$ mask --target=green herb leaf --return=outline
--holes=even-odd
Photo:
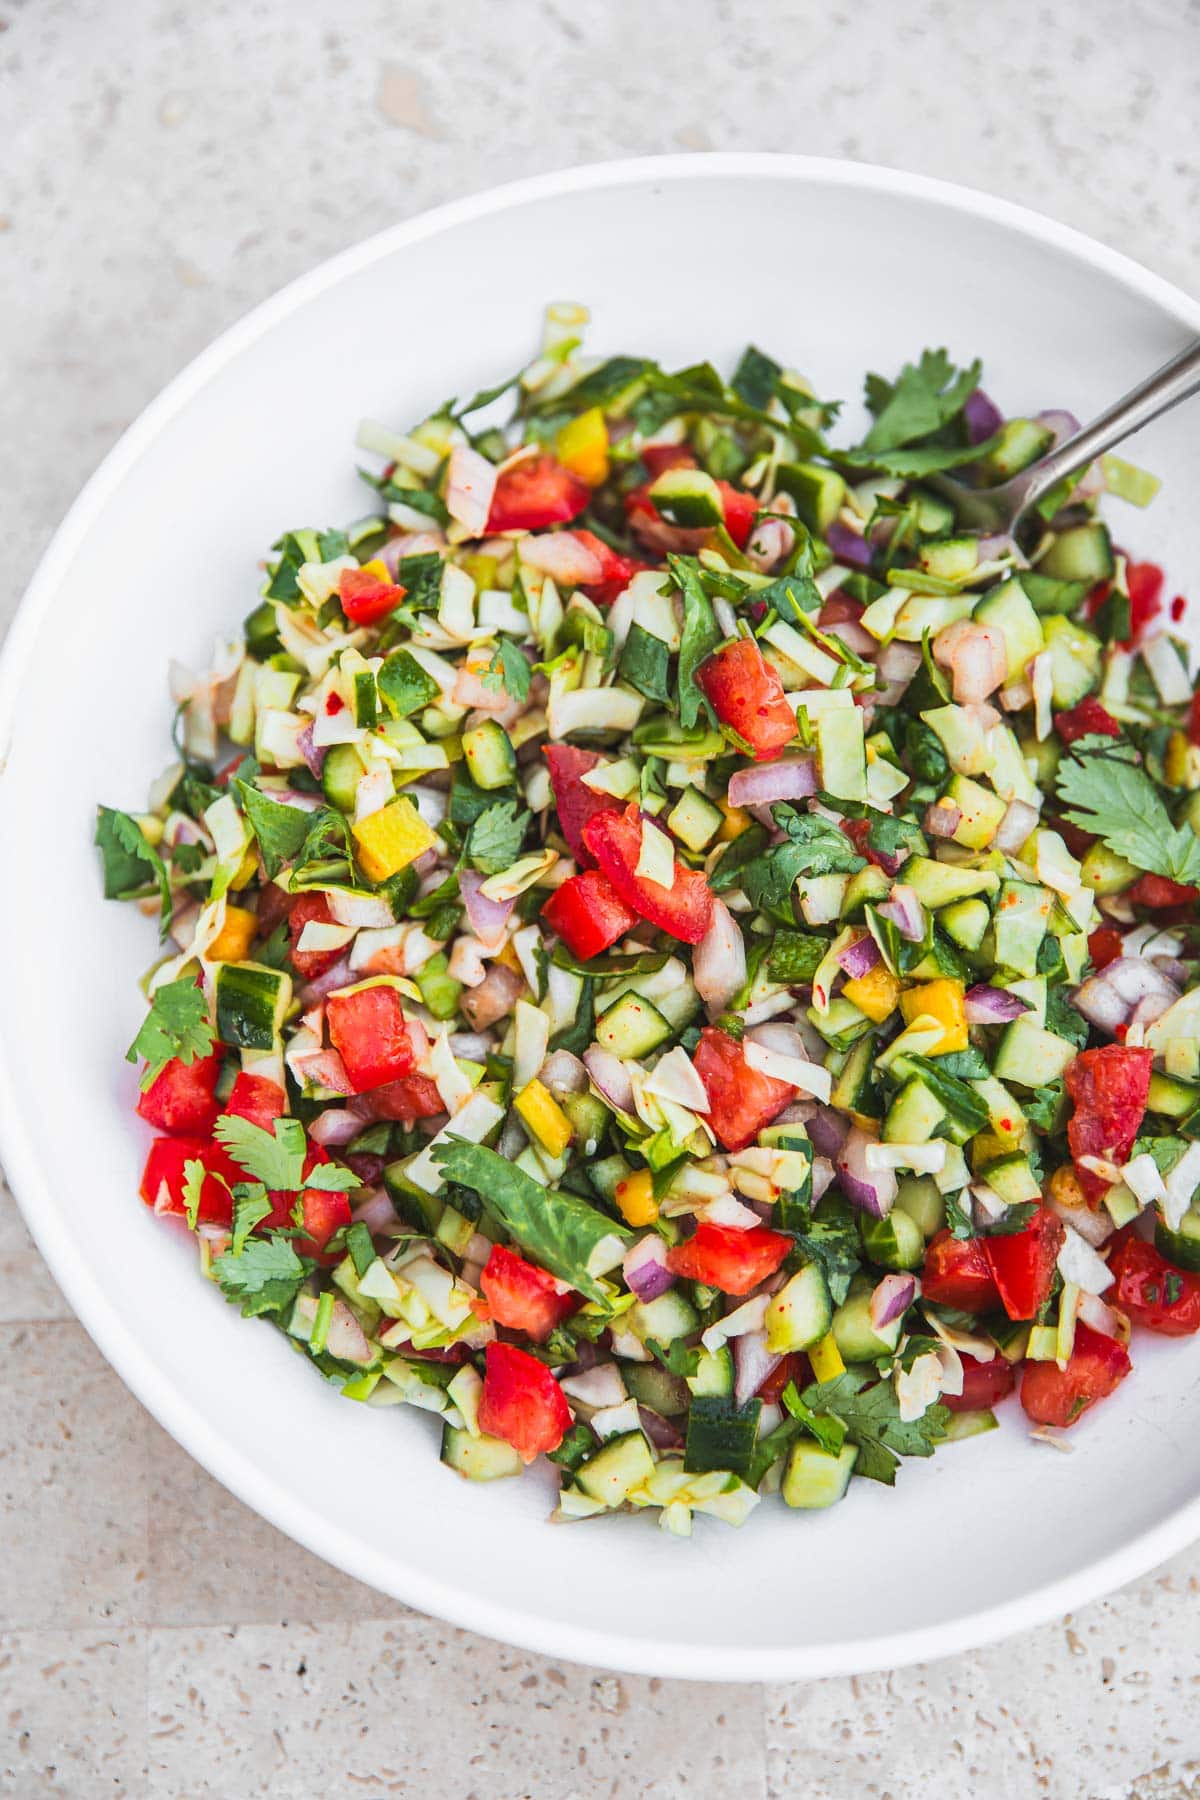
[[[669,699],[668,673],[670,652],[665,642],[635,621],[631,626],[619,661],[619,672],[623,680],[647,698],[664,703]]]
[[[126,1060],[132,1063],[143,1057],[147,1065],[141,1079],[142,1092],[147,1090],[170,1060],[177,1058],[186,1066],[211,1052],[215,1039],[203,992],[192,976],[184,976],[157,989],[152,998],[150,1011],[126,1054]]]
[[[790,1209],[788,1227],[803,1258],[820,1266],[834,1304],[839,1306],[846,1299],[852,1278],[861,1266],[861,1243],[855,1214],[847,1201],[838,1193],[829,1191],[807,1217],[798,1209]]]
[[[196,1230],[204,1183],[208,1174],[204,1164],[200,1159],[188,1159],[184,1165],[184,1181],[183,1194],[186,1220],[189,1229]],[[223,1181],[223,1177],[218,1175],[213,1178]]]
[[[863,867],[866,860],[857,854],[850,839],[831,821],[818,814],[801,813],[789,804],[779,803],[771,811],[776,823],[787,835],[788,841],[765,850],[740,870],[740,885],[755,908],[775,908],[785,903],[799,876],[854,872]],[[726,857],[717,866],[717,876],[725,874]]]
[[[249,1235],[256,1225],[269,1216],[273,1209],[272,1203],[265,1187],[260,1182],[235,1184],[233,1191],[234,1207],[230,1253],[236,1257],[242,1254]]]
[[[361,1180],[352,1170],[338,1163],[317,1163],[302,1179],[304,1188],[326,1192],[344,1193],[362,1186]]]
[[[932,1405],[918,1421],[906,1422],[900,1420],[898,1403],[891,1382],[878,1380],[873,1369],[853,1367],[829,1381],[809,1385],[800,1397],[812,1414],[834,1414],[845,1426],[848,1439],[860,1447],[854,1473],[893,1486],[899,1457],[907,1455],[925,1457],[932,1454],[950,1416],[946,1406]]]
[[[779,379],[783,372],[782,366],[752,345],[744,351],[731,379],[731,386],[735,394],[749,405],[759,410],[765,410],[774,396]]]
[[[217,1120],[213,1133],[242,1169],[268,1189],[293,1191],[301,1188],[306,1147],[304,1127],[297,1119],[277,1118],[269,1131],[238,1115],[222,1114]]]
[[[105,897],[121,899],[138,898],[157,889],[160,900],[160,935],[165,932],[172,910],[171,894],[166,868],[157,850],[150,844],[136,820],[126,813],[101,806],[98,811],[94,841],[102,854]]]
[[[390,714],[396,718],[404,718],[432,703],[437,697],[440,691],[436,682],[407,649],[396,649],[387,656],[378,670],[376,681],[378,690]]]
[[[273,881],[284,864],[292,861],[299,855],[311,827],[312,815],[298,808],[280,803],[241,779],[235,782],[239,802],[258,843],[268,878]]]
[[[508,638],[502,636],[498,639],[495,653],[482,678],[484,686],[493,691],[505,691],[515,702],[522,702],[528,697],[532,673],[530,664],[518,645]]]
[[[957,416],[978,384],[983,365],[977,361],[958,371],[944,349],[924,350],[917,365],[905,364],[896,382],[889,387],[877,376],[869,378],[868,403],[877,414],[863,444],[863,450],[876,453],[891,450],[937,432]]]
[[[1071,823],[1102,838],[1110,850],[1145,870],[1186,885],[1200,885],[1200,838],[1191,828],[1174,826],[1153,779],[1137,765],[1132,747],[1110,739],[1080,739],[1059,765],[1056,779],[1059,798],[1066,805],[1065,818]]]
[[[239,1306],[245,1317],[278,1312],[292,1303],[313,1264],[297,1256],[289,1237],[273,1234],[266,1237],[251,1239],[237,1255],[227,1252],[214,1260],[213,1271],[225,1297]]]
[[[714,723],[710,705],[695,679],[696,670],[722,641],[722,634],[716,620],[712,605],[701,582],[698,564],[692,559],[671,555],[667,558],[670,574],[683,598],[684,614],[677,674],[680,720],[685,727],[694,726],[702,709],[710,721]]]
[[[605,1239],[632,1242],[631,1232],[578,1197],[562,1190],[547,1189],[495,1151],[460,1140],[453,1140],[431,1152],[448,1179],[476,1191],[511,1237],[542,1266],[593,1300],[605,1300],[606,1292],[588,1266]]]
[[[475,869],[486,876],[496,875],[509,868],[518,858],[531,817],[530,811],[518,808],[516,801],[510,800],[492,804],[480,814],[470,828],[467,840],[467,854]]]
[[[794,1382],[788,1382],[781,1397],[784,1408],[830,1455],[838,1456],[844,1446],[846,1435],[846,1427],[840,1419],[830,1415],[822,1415],[814,1412],[805,1404]]]

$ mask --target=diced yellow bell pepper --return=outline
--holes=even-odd
[[[556,450],[560,463],[593,488],[607,480],[609,468],[609,443],[607,425],[601,408],[597,406],[589,409],[568,422],[557,435]]]
[[[900,983],[881,960],[864,976],[847,980],[843,989],[844,996],[875,1023],[883,1023],[895,1009],[900,993]]]
[[[239,867],[229,883],[232,889],[239,892],[245,889],[256,876],[258,869],[258,854],[252,842],[247,847]]]
[[[514,1107],[523,1122],[539,1143],[551,1156],[560,1157],[569,1146],[573,1133],[571,1123],[548,1090],[538,1079],[534,1077],[514,1099]]]
[[[808,1356],[814,1377],[820,1382],[831,1380],[845,1372],[845,1365],[831,1331],[808,1350]]]
[[[523,972],[519,957],[510,938],[495,955],[492,960],[523,976]]]
[[[1189,741],[1181,730],[1173,730],[1168,738],[1164,760],[1164,779],[1170,786],[1183,787],[1188,784],[1189,764]]]
[[[653,1192],[652,1174],[647,1168],[635,1172],[616,1184],[614,1195],[617,1207],[628,1224],[635,1228],[653,1224],[659,1216],[659,1208]]]
[[[499,564],[498,559],[494,556],[477,553],[463,556],[460,560],[460,565],[472,579],[479,590],[496,588]]]
[[[904,1019],[910,1024],[919,1016],[928,1016],[942,1025],[942,1038],[928,1050],[928,1055],[938,1055],[967,1050],[969,1041],[966,1022],[963,983],[949,978],[941,978],[931,982],[910,988],[901,995],[900,1003]]]
[[[744,833],[752,823],[750,814],[743,809],[729,804],[726,799],[719,799],[718,804],[723,816],[723,823],[717,834],[717,842],[732,841]]]
[[[257,919],[255,913],[246,909],[227,904],[221,931],[209,946],[206,955],[208,961],[237,962],[246,960],[257,929]]]
[[[422,818],[413,802],[405,797],[401,797],[352,826],[362,869],[371,881],[383,882],[412,862],[435,843],[435,834]]]
[[[373,558],[362,566],[363,572],[370,574],[385,584],[392,584],[394,579],[385,562],[380,558]]]

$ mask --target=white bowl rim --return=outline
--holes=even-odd
[[[700,1680],[780,1681],[862,1673],[956,1654],[1044,1623],[1132,1581],[1200,1538],[1200,1494],[1105,1557],[1003,1603],[928,1627],[887,1632],[845,1642],[775,1648],[700,1646],[667,1638],[652,1640],[558,1623],[490,1602],[466,1586],[371,1550],[226,1442],[175,1390],[143,1353],[108,1289],[79,1253],[42,1173],[10,1085],[8,1037],[0,1032],[0,1157],[31,1234],[81,1324],[126,1385],[172,1437],[233,1494],[311,1552],[356,1579],[436,1618],[536,1653],[626,1672]],[[46,613],[79,545],[124,478],[167,424],[224,366],[306,302],[395,250],[478,219],[544,199],[643,182],[775,178],[876,191],[921,200],[1017,231],[1105,274],[1192,330],[1200,331],[1200,305],[1169,281],[1096,240],[1031,209],[955,183],[873,164],[769,152],[711,152],[639,157],[581,165],[507,183],[435,207],[344,250],[288,284],[229,327],[167,384],[120,437],[82,489],[45,550],[0,650],[0,778],[4,772],[22,677]]]

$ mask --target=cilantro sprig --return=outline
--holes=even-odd
[[[1061,762],[1055,779],[1067,822],[1102,838],[1109,849],[1141,869],[1185,885],[1200,885],[1200,838],[1191,828],[1174,826],[1155,782],[1139,764],[1133,746],[1106,738],[1088,737],[1078,740]]]
[[[334,1163],[318,1163],[304,1174],[307,1147],[304,1129],[300,1121],[290,1118],[276,1118],[270,1131],[239,1115],[223,1114],[217,1120],[213,1133],[239,1166],[266,1189],[292,1191],[307,1188],[341,1192],[361,1186],[359,1178],[350,1170]]]
[[[189,1067],[197,1057],[209,1056],[215,1041],[215,1033],[209,1019],[207,1003],[202,990],[191,976],[184,976],[157,989],[152,997],[151,1008],[126,1054],[126,1060],[132,1063],[143,1057],[146,1063],[140,1086],[145,1092],[172,1059],[177,1059]]]

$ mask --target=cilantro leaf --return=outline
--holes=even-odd
[[[505,691],[515,702],[523,702],[528,696],[532,672],[529,662],[518,646],[510,638],[500,637],[493,657],[482,677],[483,685],[493,691]]]
[[[802,1213],[787,1225],[794,1237],[796,1247],[808,1261],[817,1263],[821,1268],[834,1305],[840,1305],[846,1298],[852,1278],[861,1265],[861,1242],[854,1212],[847,1201],[838,1193],[827,1193],[816,1208],[806,1216]]]
[[[829,940],[818,935],[797,931],[782,930],[774,935],[767,958],[767,974],[769,979],[788,985],[800,985],[810,982],[829,948]]]
[[[318,1163],[302,1178],[304,1189],[341,1193],[357,1188],[362,1185],[360,1178],[350,1169],[338,1163]]]
[[[125,899],[140,897],[157,888],[160,900],[160,935],[164,933],[171,914],[172,903],[167,871],[158,851],[150,844],[137,821],[125,812],[99,806],[94,841],[102,854],[105,898]]]
[[[126,1054],[126,1060],[132,1063],[143,1057],[147,1065],[141,1079],[142,1092],[147,1090],[170,1060],[177,1058],[186,1066],[211,1052],[215,1037],[203,992],[192,976],[184,976],[157,989],[152,997],[150,1011]]]
[[[189,1230],[196,1230],[204,1183],[209,1173],[201,1159],[195,1158],[186,1160],[184,1167],[184,1181],[183,1194],[186,1220]],[[224,1177],[214,1172],[214,1179],[224,1182]]]
[[[1088,1039],[1088,1023],[1070,1002],[1066,990],[1060,986],[1051,986],[1046,992],[1045,1029],[1079,1048],[1083,1048]]]
[[[646,1339],[646,1347],[660,1364],[671,1373],[683,1378],[695,1375],[699,1366],[700,1352],[699,1347],[690,1347],[677,1339],[665,1346],[654,1339]]]
[[[1022,1099],[1021,1107],[1028,1122],[1038,1130],[1048,1135],[1053,1134],[1058,1128],[1064,1104],[1064,1081],[1060,1078],[1048,1085],[1035,1089],[1029,1096]]]
[[[806,1405],[793,1381],[789,1381],[781,1396],[784,1409],[830,1454],[837,1457],[844,1445],[846,1436],[846,1427],[840,1419],[834,1416],[815,1413]]]
[[[669,648],[665,641],[648,631],[635,621],[630,627],[618,666],[621,678],[647,698],[665,703],[669,698],[668,674],[669,662]]]
[[[782,366],[751,344],[743,353],[731,379],[730,385],[734,393],[747,404],[761,410],[767,408],[775,393],[777,384],[783,372]]]
[[[1110,850],[1142,869],[1186,885],[1200,885],[1200,838],[1191,828],[1174,826],[1154,781],[1134,760],[1135,753],[1130,746],[1105,739],[1094,745],[1086,738],[1072,746],[1072,753],[1061,761],[1057,775],[1057,789],[1067,821],[1102,838]]]
[[[283,865],[294,860],[303,847],[311,825],[312,815],[298,808],[280,803],[239,778],[235,783],[240,804],[257,840],[268,879],[273,881]]]
[[[834,823],[818,814],[801,813],[787,803],[780,803],[771,810],[777,826],[785,832],[788,841],[764,850],[740,869],[740,885],[755,908],[779,907],[787,900],[797,879],[802,875],[821,875],[831,873],[852,873],[863,867],[865,859],[858,855],[848,837]],[[728,858],[723,856],[716,873],[729,875]]]
[[[382,662],[376,677],[377,689],[391,715],[396,718],[403,718],[428,705],[436,698],[440,691],[436,682],[408,650],[402,648],[392,651]]]
[[[912,443],[944,428],[961,410],[978,384],[983,365],[977,360],[961,370],[955,368],[945,349],[924,350],[917,365],[905,364],[896,382],[888,388],[877,376],[869,378],[867,397],[877,414],[862,447],[870,452],[882,452]]]
[[[257,1183],[236,1183],[233,1189],[234,1207],[231,1244],[230,1248],[233,1255],[240,1256],[250,1233],[258,1223],[271,1214],[273,1207],[265,1186]]]
[[[268,1189],[292,1191],[301,1188],[306,1146],[304,1128],[297,1119],[277,1117],[270,1132],[250,1120],[233,1114],[223,1114],[217,1120],[213,1133],[242,1169]]]
[[[811,1384],[800,1397],[812,1414],[832,1414],[845,1425],[847,1439],[860,1447],[854,1473],[893,1486],[900,1456],[931,1456],[937,1440],[942,1437],[950,1414],[946,1406],[931,1405],[918,1421],[901,1421],[898,1402],[891,1382],[878,1380],[873,1369],[852,1367],[829,1381]]]
[[[667,560],[671,577],[683,597],[684,613],[677,673],[680,719],[685,728],[695,725],[702,709],[712,723],[711,707],[695,679],[696,670],[721,642],[722,634],[710,601],[701,582],[698,564],[692,559],[670,554]]]
[[[467,854],[474,867],[485,876],[496,875],[507,869],[517,860],[531,816],[529,811],[518,808],[516,801],[508,800],[488,806],[471,825],[467,840]]]
[[[312,1265],[298,1256],[289,1239],[284,1235],[273,1234],[263,1238],[250,1239],[238,1255],[228,1251],[214,1260],[213,1271],[225,1298],[240,1305],[243,1316],[248,1317],[279,1311],[292,1302]]]

